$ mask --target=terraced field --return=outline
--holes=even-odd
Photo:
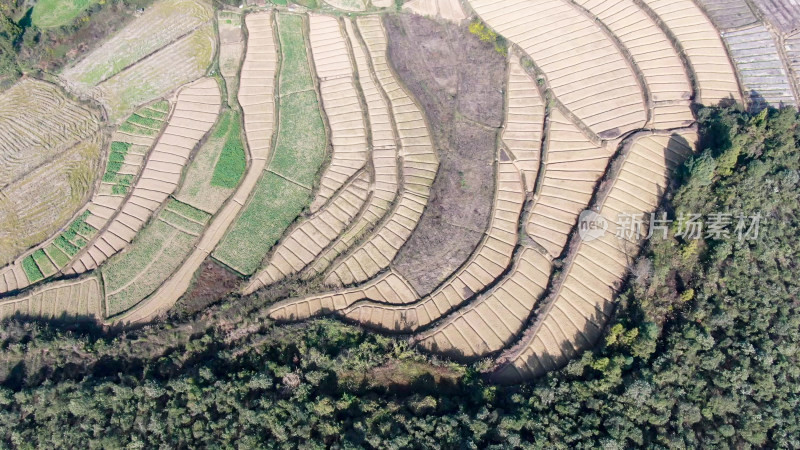
[[[492,357],[491,377],[501,383],[515,383],[559,369],[601,340],[618,291],[628,277],[648,230],[616,234],[624,218],[655,211],[675,172],[694,151],[698,139],[693,112],[698,105],[737,100],[754,109],[798,104],[800,88],[800,12],[793,0],[412,0],[399,5],[392,1],[327,0],[300,7],[279,2],[230,8],[200,0],[159,0],[87,56],[51,79],[62,86],[27,76],[0,96],[0,318],[23,316],[65,320],[104,320],[111,324],[145,323],[168,311],[194,284],[213,284],[201,267],[216,266],[234,281],[244,302],[255,296],[281,296],[264,312],[272,321],[291,322],[327,315],[402,338],[423,351],[470,362]],[[610,225],[606,234],[584,237],[577,227],[584,211],[595,211]]]
[[[772,35],[762,24],[753,27],[725,33],[724,39],[736,64],[745,89],[745,94],[749,98],[752,108],[759,109],[769,105],[777,107],[784,105],[796,105],[788,75],[780,58]]]
[[[178,94],[176,104],[172,111],[167,124],[153,148],[148,155],[140,174],[131,188],[130,194],[126,195],[98,236],[83,251],[71,268],[72,273],[81,273],[95,269],[108,258],[126,248],[151,217],[177,188],[183,171],[195,147],[210,129],[217,119],[221,102],[219,87],[214,79],[204,78],[185,87]]]
[[[0,95],[0,267],[8,264],[30,247],[46,239],[67,223],[88,198],[95,183],[102,139],[99,133],[100,115],[97,109],[70,99],[60,87],[33,79],[24,79]]]

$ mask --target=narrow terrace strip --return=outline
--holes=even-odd
[[[394,306],[386,304],[377,299],[368,298],[338,312],[339,315],[358,323],[387,332],[400,333],[414,332],[431,324],[447,314],[460,307],[468,300],[482,291],[504,273],[512,263],[512,257],[518,242],[518,229],[525,193],[521,174],[502,151],[498,163],[498,184],[494,201],[490,225],[483,239],[471,257],[466,263],[431,294],[418,301],[402,306]]]
[[[94,269],[112,255],[103,252],[103,242],[107,242],[112,249],[112,254],[117,253],[127,246],[152,215],[176,189],[181,178],[181,174],[194,148],[216,121],[221,103],[219,87],[214,79],[205,78],[185,87],[179,92],[176,105],[166,128],[148,157],[141,175],[129,196],[107,226],[72,267],[73,273],[80,273]]]
[[[328,285],[349,285],[366,281],[387,267],[416,226],[429,199],[431,185],[438,169],[438,160],[432,145],[426,122],[419,108],[409,95],[397,82],[388,64],[386,56],[387,43],[385,34],[379,17],[366,16],[358,18],[358,24],[369,51],[376,74],[382,87],[389,97],[402,149],[403,163],[403,190],[394,209],[382,224],[360,245],[333,267],[331,273],[324,279]]]
[[[607,26],[610,30],[629,51],[645,80],[650,91],[653,112],[650,127],[657,129],[668,129],[684,127],[695,121],[689,103],[694,94],[683,63],[667,37],[654,21],[631,0],[573,0]]]
[[[643,93],[631,66],[626,61],[619,48],[600,27],[566,0],[527,1],[511,0],[471,0],[470,4],[485,22],[510,41],[520,46],[546,75],[556,97],[573,113],[594,132],[605,139],[612,139],[643,126],[647,118]]]
[[[234,222],[263,173],[272,145],[275,111],[275,83],[277,67],[277,50],[273,34],[271,13],[255,13],[247,16],[245,20],[248,31],[248,40],[245,59],[240,76],[238,100],[242,108],[249,151],[248,169],[241,183],[232,197],[213,218],[192,252],[179,269],[148,298],[118,318],[114,322],[142,323],[150,320],[169,309],[189,288],[194,275]]]
[[[696,93],[695,102],[714,106],[724,99],[742,100],[735,72],[719,34],[700,8],[691,0],[639,0],[641,5],[656,14],[677,41],[688,59],[694,73],[699,92]]]
[[[614,294],[627,274],[630,261],[638,254],[640,243],[647,230],[620,239],[611,231],[597,239],[580,242],[573,258],[566,265],[564,279],[538,310],[534,321],[520,342],[500,356],[502,363],[494,374],[496,380],[508,383],[530,378],[564,366],[569,359],[594,345],[613,309]],[[674,170],[691,153],[697,138],[695,131],[684,131],[679,133],[663,134],[642,133],[632,137],[629,151],[625,155],[623,164],[606,197],[598,200],[599,212],[610,224],[622,225],[622,214],[642,214],[651,212],[656,208]]]
[[[320,181],[320,187],[310,209],[315,213],[359,170],[364,167],[367,161],[367,136],[363,113],[354,82],[354,65],[350,59],[348,48],[338,20],[334,17],[312,14],[309,19],[311,51],[320,85],[321,100],[331,129],[331,141],[333,148],[332,158]]]

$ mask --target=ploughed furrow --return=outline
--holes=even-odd
[[[311,14],[309,39],[314,62],[319,80],[322,104],[330,126],[333,151],[330,164],[322,175],[319,189],[310,209],[315,213],[359,170],[365,166],[368,153],[366,131],[362,107],[355,87],[353,69],[347,45],[338,20],[334,17]]]
[[[393,130],[394,123],[389,112],[389,107],[375,75],[368,62],[366,54],[350,20],[346,20],[345,24],[356,64],[361,88],[366,100],[372,140],[373,192],[363,212],[335,242],[329,249],[325,250],[304,275],[304,278],[310,278],[326,270],[334,260],[352,246],[361,235],[376,225],[388,212],[397,195],[398,185],[397,148],[395,132]]]
[[[364,11],[366,8],[366,0],[323,0],[328,4],[336,8],[341,9],[347,11]]]
[[[161,97],[186,84],[203,77],[215,54],[217,40],[213,24],[209,22],[188,35],[148,56],[136,64],[120,72],[99,84],[96,90],[99,94],[99,100],[105,103],[109,110],[110,120],[114,121],[126,116],[137,107],[156,98]]]
[[[551,270],[551,264],[548,258],[531,247],[525,247],[511,272],[490,291],[465,308],[457,311],[434,328],[413,337],[413,341],[427,351],[463,359],[475,359],[500,350],[509,345],[523,329],[539,298],[546,290]]]
[[[8,184],[30,172],[47,161],[81,141],[90,139],[99,129],[100,116],[98,112],[69,99],[58,86],[27,77],[0,94],[0,189],[5,188]]]
[[[460,3],[459,0],[413,0],[402,5],[404,9],[420,15],[433,17],[438,16],[457,23],[461,22],[466,16]]]
[[[245,132],[249,150],[248,169],[233,196],[212,219],[192,251],[180,267],[151,295],[116,320],[123,322],[146,322],[166,311],[187,291],[197,270],[217,246],[236,219],[264,171],[270,151],[275,119],[275,83],[277,67],[277,51],[270,12],[248,14],[245,19],[248,33],[247,47],[239,82],[238,100],[243,112]]]
[[[800,88],[800,32],[784,41],[785,50],[792,75],[797,86]],[[798,102],[800,102],[800,98],[797,98]]]
[[[652,128],[665,129],[684,127],[695,121],[689,106],[693,91],[683,63],[667,37],[652,18],[645,13],[633,0],[576,0],[577,3],[585,8],[607,26],[629,51],[645,79],[650,92],[654,118],[659,121],[652,121]],[[662,107],[668,110],[662,112]]]
[[[558,110],[554,108],[551,112],[545,170],[542,185],[527,221],[526,230],[528,236],[545,249],[551,258],[556,258],[561,254],[581,211],[587,208],[597,183],[604,173],[611,155],[609,151],[591,143],[581,131]]]
[[[748,4],[746,0],[698,0],[699,3],[708,14],[718,29],[723,30],[733,29],[755,24],[758,20]]]
[[[301,271],[317,257],[343,231],[359,212],[367,199],[369,192],[369,174],[364,171],[343,188],[332,200],[315,214],[292,231],[274,251],[265,268],[261,270],[243,290],[246,295],[261,288],[272,284]]]
[[[795,32],[800,32],[800,1],[796,0],[752,0],[763,13],[764,13],[771,24],[784,34],[791,34]]]
[[[765,26],[760,24],[746,29],[724,33],[723,37],[728,47],[740,74],[745,90],[745,94],[749,101],[752,109],[760,110],[769,105],[778,108],[784,105],[796,105],[789,79],[772,36]]]
[[[403,189],[394,208],[381,224],[364,241],[333,267],[325,282],[330,285],[349,285],[366,281],[387,267],[410,236],[421,216],[430,196],[430,188],[438,168],[438,161],[423,114],[407,92],[397,82],[386,60],[387,40],[379,17],[366,16],[358,18],[358,24],[368,48],[378,80],[389,98],[393,113],[402,150],[403,163],[402,167]]]
[[[103,294],[97,278],[94,276],[78,280],[62,281],[48,284],[21,295],[0,301],[0,320],[16,315],[43,318],[47,319],[67,317],[97,320],[103,318]]]
[[[528,74],[520,63],[520,55],[512,52],[509,63],[509,78],[507,96],[507,109],[505,127],[502,133],[502,140],[513,156],[516,164],[523,174],[525,186],[529,193],[534,191],[540,164],[541,148],[545,114],[545,105],[535,82]]]
[[[413,332],[428,325],[454,310],[495,281],[509,266],[518,241],[518,227],[520,215],[525,198],[525,193],[522,177],[511,161],[502,154],[498,167],[498,184],[490,225],[483,240],[465,265],[456,272],[432,293],[419,301],[403,306],[386,305],[376,299],[368,298],[338,312],[341,316],[370,327],[390,332]]]
[[[601,334],[603,326],[612,313],[614,293],[627,274],[629,263],[638,254],[640,239],[645,237],[646,229],[639,232],[621,233],[620,239],[612,232],[607,232],[599,239],[582,241],[571,264],[564,269],[568,273],[553,300],[538,310],[536,319],[519,344],[502,356],[509,360],[494,374],[499,381],[512,382],[533,377],[561,367],[579,352],[591,347]],[[668,184],[670,175],[692,151],[697,136],[692,131],[669,135],[644,135],[636,138],[607,197],[603,202],[599,213],[610,223],[610,231],[615,223],[628,231],[625,218],[635,214],[640,217],[654,210]]]
[[[210,2],[199,0],[162,0],[147,8],[144,13],[72,67],[64,71],[61,76],[71,81],[89,85],[94,85],[109,78],[129,66],[162,48],[212,19],[213,10]]]
[[[556,97],[573,113],[594,132],[605,139],[610,139],[643,126],[647,118],[643,93],[632,68],[612,39],[604,33],[601,27],[567,0],[470,0],[471,5],[484,21],[507,39],[518,45],[531,56],[538,67],[547,75],[550,86]]]
[[[246,200],[256,181],[265,167],[270,150],[275,118],[275,101],[274,94],[277,63],[277,50],[272,28],[270,13],[249,14],[245,19],[248,35],[245,59],[240,74],[238,100],[243,109],[245,133],[251,160],[251,168],[233,199],[241,206]]]
[[[219,86],[213,78],[204,78],[185,87],[178,94],[176,105],[163,133],[148,157],[140,177],[118,212],[99,236],[72,267],[72,271],[79,273],[94,269],[109,257],[126,247],[165,200],[175,191],[181,178],[181,174],[193,149],[214,124],[218,115],[221,102]],[[104,242],[109,244],[109,248],[104,248]]]
[[[408,281],[395,272],[391,270],[361,286],[340,291],[322,294],[299,299],[290,299],[278,302],[270,307],[267,311],[267,315],[274,320],[285,321],[299,321],[345,308],[360,300],[367,298],[377,301],[390,304],[402,304],[416,301],[418,295]]]
[[[701,9],[691,0],[642,0],[644,4],[652,10],[669,30],[682,48],[695,74],[698,92],[695,97],[695,102],[710,105],[718,104],[721,100],[732,98],[737,101],[741,100],[737,79],[726,50],[717,31]]]

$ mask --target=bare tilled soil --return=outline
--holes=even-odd
[[[468,31],[466,25],[443,24],[420,16],[386,16],[385,24],[389,38],[389,58],[399,77],[421,104],[430,123],[440,163],[439,172],[432,187],[431,200],[416,229],[395,260],[395,269],[411,282],[420,295],[427,294],[464,263],[479,243],[488,223],[495,186],[493,165],[499,128],[502,124],[506,73],[505,58],[490,44],[482,42]]]
[[[190,289],[179,301],[175,309],[191,314],[202,310],[208,306],[236,289],[240,281],[239,277],[209,258],[202,264],[196,279]]]

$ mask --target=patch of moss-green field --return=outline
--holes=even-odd
[[[114,256],[101,268],[108,302],[108,315],[111,316],[126,311],[154,292],[181,264],[192,250],[211,215],[175,200],[170,200],[165,209],[139,233],[127,251]]]
[[[207,140],[199,150],[189,167],[184,182],[176,195],[178,200],[210,213],[215,213],[234,191],[244,175],[246,168],[246,157],[241,130],[241,114],[231,110],[227,110],[222,113],[218,122]]]
[[[101,0],[39,0],[34,7],[31,17],[32,23],[42,29],[59,27],[69,24],[85,10],[98,3]]]
[[[267,169],[257,184],[246,206],[213,254],[214,258],[244,275],[250,275],[257,270],[263,259],[288,228],[307,207],[311,200],[313,186],[325,157],[327,139],[320,109],[320,103],[312,81],[303,34],[303,21],[299,16],[281,14],[278,19],[282,58],[279,80],[279,93],[278,130],[274,151]]]

